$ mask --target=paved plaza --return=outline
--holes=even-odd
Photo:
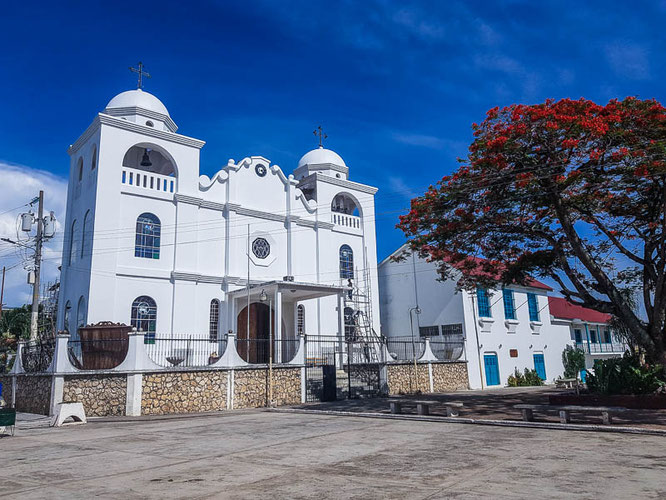
[[[92,420],[86,425],[71,425],[56,429],[37,426],[18,430],[16,438],[0,438],[1,475],[0,496],[4,498],[228,498],[360,498],[552,498],[664,498],[666,494],[666,439],[658,436],[514,428],[374,418],[279,413],[262,410],[249,410],[180,417]]]

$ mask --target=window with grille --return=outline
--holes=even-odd
[[[161,224],[159,218],[151,213],[143,213],[137,219],[136,228],[135,251],[135,257],[154,259],[159,259],[160,249]]]
[[[305,331],[305,321],[304,306],[302,305],[298,305],[297,308],[297,332],[299,335],[303,335]]]
[[[574,329],[574,335],[576,344],[577,343],[582,343],[582,333],[580,329]]]
[[[141,331],[145,332],[144,343],[150,344],[155,343],[156,323],[156,310],[157,310],[155,301],[150,296],[140,296],[133,301],[131,311],[131,326]]]
[[[356,315],[354,310],[349,307],[344,307],[344,317],[345,339],[348,340],[355,340],[356,336]]]
[[[354,274],[353,251],[348,245],[341,245],[339,252],[339,256],[340,278],[345,279],[354,279]]]
[[[540,321],[540,316],[537,297],[534,293],[527,293],[528,304],[529,314],[530,321],[536,322]]]
[[[252,250],[255,256],[260,259],[264,259],[269,256],[270,252],[270,245],[268,241],[264,238],[259,237],[255,239],[252,244]]]
[[[437,326],[421,326],[420,328],[419,326],[419,331],[420,337],[431,337],[438,336],[439,334],[439,327]]]
[[[441,325],[441,331],[443,336],[458,336],[463,337],[463,326],[460,322],[455,324],[451,324]]]
[[[612,343],[612,340],[611,335],[609,330],[604,330],[603,332],[604,338],[604,342],[607,343]]]
[[[502,294],[503,292],[503,298],[505,318],[506,319],[516,320],[515,305],[514,294],[513,290],[507,289],[503,289]]]
[[[480,317],[491,317],[491,309],[489,297],[488,290],[481,288],[477,288],[478,313]]]
[[[218,299],[213,299],[210,304],[209,325],[209,338],[210,342],[218,342],[219,323],[219,319],[220,303]]]

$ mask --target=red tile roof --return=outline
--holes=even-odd
[[[481,265],[488,260],[477,257],[469,256],[466,260],[470,259],[477,264],[477,269],[472,273],[478,275],[489,275],[489,277],[499,281],[500,275],[500,271],[499,267],[495,268],[498,270],[491,275],[482,269]],[[525,286],[531,288],[540,289],[548,291],[554,291],[551,287],[533,278],[529,277],[524,285]],[[465,261],[458,263],[452,263],[449,259],[449,263],[454,267],[460,269],[465,267]]]
[[[611,315],[577,305],[573,304],[565,299],[560,297],[548,297],[550,312],[555,318],[571,320],[576,319],[586,322],[595,323],[606,323],[611,319]]]

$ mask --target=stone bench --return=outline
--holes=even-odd
[[[82,403],[78,402],[65,402],[57,404],[56,409],[51,421],[51,427],[58,427],[62,426],[66,419],[71,417],[76,422],[85,424],[87,421]]]
[[[527,404],[518,404],[513,407],[521,410],[524,421],[533,421],[533,411],[540,411],[544,412],[553,411],[559,411],[560,423],[570,423],[570,416],[571,412],[575,412],[589,414],[601,414],[603,423],[606,425],[612,424],[612,414],[623,413],[631,410],[621,407],[594,407],[570,405],[549,405]]]
[[[417,414],[420,415],[430,415],[430,407],[435,404],[440,404],[446,407],[447,417],[457,417],[459,414],[459,409],[463,407],[463,403],[446,401],[444,402],[428,400],[429,401],[419,400],[389,399],[390,410],[392,414],[402,414],[402,406],[416,406]]]

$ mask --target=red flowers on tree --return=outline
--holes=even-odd
[[[412,201],[411,211],[397,224],[409,238],[412,249],[441,264],[440,271],[444,279],[454,277],[449,261],[464,271],[460,286],[466,288],[497,283],[525,282],[530,274],[549,276],[559,284],[563,294],[572,302],[615,315],[652,360],[666,364],[666,109],[657,101],[628,98],[601,106],[587,100],[550,100],[538,105],[517,105],[489,110],[484,122],[472,126],[475,138],[469,149],[469,155],[456,172]],[[640,296],[648,318],[646,322],[633,307],[635,295]],[[470,256],[484,257],[486,269],[479,274],[478,262]]]

